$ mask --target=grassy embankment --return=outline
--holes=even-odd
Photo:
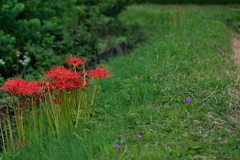
[[[96,109],[96,116],[92,121],[83,123],[82,128],[72,136],[63,137],[60,143],[46,137],[43,144],[36,140],[15,154],[8,157],[11,159],[39,159],[50,158],[58,160],[83,159],[149,159],[153,160],[166,159],[239,159],[240,155],[240,136],[239,113],[236,117],[238,109],[238,99],[228,92],[233,88],[239,88],[233,84],[237,70],[231,59],[231,45],[232,31],[225,21],[228,17],[234,20],[240,19],[233,7],[225,6],[142,6],[131,6],[121,14],[121,19],[127,23],[137,22],[142,26],[147,37],[147,41],[141,44],[131,54],[113,59],[104,65],[112,69],[113,77],[103,82],[100,91],[99,100]],[[120,149],[114,149],[113,144],[120,144]],[[191,102],[187,103],[185,98],[191,98]],[[118,135],[124,135],[123,140]],[[141,134],[142,138],[136,136]]]

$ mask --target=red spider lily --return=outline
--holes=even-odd
[[[46,81],[45,87],[45,91],[60,90],[66,90],[71,91],[75,89],[75,88],[79,88],[83,87],[83,76],[87,76],[83,74],[85,73],[71,71],[66,69],[63,67],[56,67],[58,68],[54,68],[47,73],[46,76],[47,77],[45,81]]]
[[[54,68],[48,71],[47,74],[45,74],[46,77],[51,78],[59,77],[61,75],[65,72],[68,71],[66,68],[62,67],[57,67],[55,68]]]
[[[38,94],[34,96],[39,99],[43,99],[45,97],[44,94]]]
[[[67,70],[67,71],[62,74],[62,76],[60,76],[56,79],[61,80],[71,80],[80,79],[82,77],[81,73]]]
[[[89,73],[89,77],[92,78],[98,79],[102,78],[106,78],[111,77],[111,75],[107,75],[107,73],[110,71],[108,70],[101,65],[99,65],[101,66],[95,69],[96,70],[91,70]]]
[[[41,87],[42,89],[42,82],[38,81],[34,81],[32,82],[28,82],[20,88],[19,88],[18,92],[19,96],[20,94],[24,96],[28,95],[29,96],[33,96],[41,93],[42,92]]]
[[[16,79],[14,80],[10,80],[6,81],[4,85],[3,86],[3,90],[7,92],[9,96],[12,96],[17,93],[18,94],[20,94],[21,91],[20,91],[22,87],[26,85],[27,83],[28,82],[22,79]]]
[[[48,80],[45,80],[45,81],[42,85],[43,92],[49,92],[53,91],[55,87],[54,88],[54,83]]]
[[[67,62],[68,65],[73,65],[74,67],[78,67],[78,65],[82,65],[83,63],[81,59],[76,57],[74,57],[70,58]]]
[[[14,147],[18,147],[21,146],[22,147],[26,145],[26,143],[24,143],[21,141],[17,141],[12,143]]]
[[[7,107],[9,105],[9,101],[8,100],[5,104]]]
[[[56,89],[61,91],[62,90],[72,91],[73,90],[76,88],[80,88],[82,85],[81,80],[75,80],[77,79],[73,80],[75,79],[71,80],[60,80],[56,82]],[[80,87],[79,85],[80,83]]]
[[[27,103],[23,102],[21,103],[14,103],[14,106],[17,107],[22,108],[27,106]]]
[[[60,99],[55,99],[53,100],[55,104],[61,104],[62,100]]]

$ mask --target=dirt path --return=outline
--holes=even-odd
[[[233,59],[235,64],[238,68],[237,73],[238,71],[237,75],[237,78],[235,82],[237,84],[239,84],[240,80],[240,34],[236,34],[235,32],[234,37],[232,41],[232,48],[233,54],[232,59]],[[239,108],[239,105],[237,108],[234,107],[233,111],[232,109],[231,117],[237,125],[240,125],[240,113],[239,109],[236,109]],[[234,88],[228,88],[230,89],[229,91],[231,92],[229,92],[234,98],[238,100],[237,104],[238,102],[239,104],[240,98],[240,91],[238,89]]]
[[[240,67],[240,34],[235,34],[233,40],[232,39],[233,43],[232,49],[234,54],[232,57],[233,58],[236,65]],[[239,80],[239,75],[238,78]]]

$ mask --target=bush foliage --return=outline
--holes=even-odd
[[[61,64],[62,58],[70,55],[70,54],[91,59],[96,63],[98,60],[98,44],[104,31],[106,30],[106,26],[111,27],[113,23],[117,23],[117,15],[128,5],[128,0],[70,0],[66,1],[48,0],[14,0],[12,1],[4,0],[0,2],[0,57],[5,63],[0,63],[0,75],[6,78],[16,76],[26,75],[27,71],[30,73],[36,74],[40,71],[48,69],[49,66],[55,66]],[[115,34],[113,31],[111,34]]]

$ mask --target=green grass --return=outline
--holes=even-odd
[[[48,137],[42,140],[34,140],[29,143],[29,147],[22,148],[16,154],[4,155],[6,159],[28,160],[50,158],[57,160],[101,159],[111,160],[116,159],[140,159],[145,160],[174,159],[240,159],[240,135],[238,99],[234,99],[234,94],[229,94],[229,91],[239,87],[234,82],[237,70],[231,59],[231,49],[232,27],[227,26],[226,19],[231,18],[235,22],[239,22],[240,16],[235,10],[240,6],[169,6],[147,5],[137,5],[128,7],[121,15],[121,20],[127,23],[138,22],[147,36],[146,42],[142,43],[131,54],[115,58],[104,64],[111,69],[114,76],[102,82],[99,99],[96,109],[96,116],[89,122],[82,122],[82,128],[73,135],[60,136],[60,142]],[[119,150],[113,148],[114,143],[121,146]],[[186,103],[185,98],[192,98],[192,103]],[[119,135],[125,135],[124,139],[119,138]],[[140,140],[137,135],[143,135]],[[174,86],[168,90],[169,85]]]

